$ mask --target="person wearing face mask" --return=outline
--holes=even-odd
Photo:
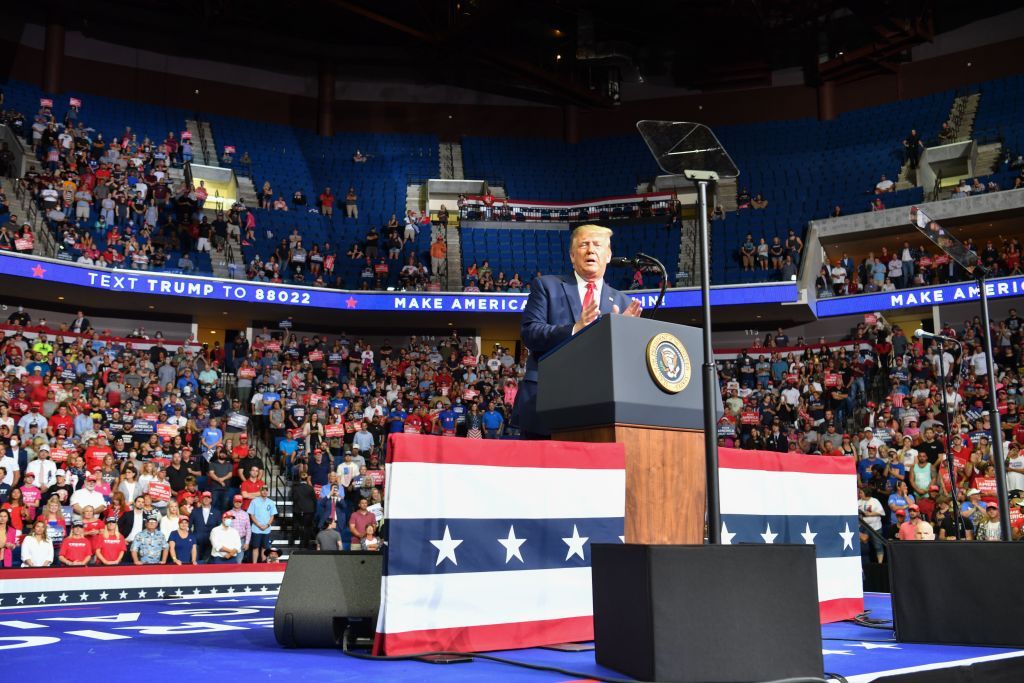
[[[210,532],[210,540],[211,548],[210,563],[215,564],[240,563],[242,559],[242,541],[240,535],[233,525],[235,515],[231,510],[222,514],[222,524]]]

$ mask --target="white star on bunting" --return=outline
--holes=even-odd
[[[509,532],[507,538],[497,538],[498,542],[505,548],[506,554],[506,565],[514,557],[522,563],[524,563],[520,548],[527,539],[524,538],[520,539],[515,536],[514,526],[510,526]]]
[[[100,593],[99,597],[101,601],[103,601],[107,600],[108,594],[106,591]]]
[[[581,560],[585,560],[583,547],[590,537],[583,537],[579,536],[577,526],[574,524],[572,537],[562,538],[563,542],[567,544],[568,548],[565,560],[568,561],[573,555],[577,555]]]
[[[122,600],[126,599],[128,595],[129,594],[125,591],[121,591],[119,594],[119,598]]]
[[[260,586],[260,592],[265,592],[267,591],[267,587],[264,585],[262,586]]]
[[[79,595],[80,602],[81,601],[85,602],[84,601],[88,600],[89,595],[85,592],[84,592]],[[105,592],[103,595],[106,596]],[[102,598],[105,599],[105,597]]]
[[[40,594],[38,597],[38,602],[40,603],[44,603],[48,600],[46,594]]]
[[[139,598],[145,598],[147,594],[148,593],[144,590],[139,590],[138,595]]]
[[[843,540],[843,548],[844,550],[848,548],[853,549],[853,542],[852,540],[855,532],[850,531],[848,521],[845,525],[845,532],[839,532],[839,534]]]
[[[446,524],[442,539],[429,541],[438,551],[438,555],[435,566],[439,566],[444,559],[448,559],[455,565],[457,565],[457,560],[455,554],[455,549],[462,544],[463,540],[457,539],[452,539],[449,528]]]
[[[770,522],[766,524],[766,531],[760,535],[766,544],[774,544],[774,540],[777,538],[778,534],[771,531]]]
[[[161,589],[156,592],[156,596],[159,598],[163,598],[165,594],[165,590]]]
[[[25,602],[25,598],[23,595],[19,595],[16,599],[16,603],[20,605],[24,603]]]
[[[804,540],[805,544],[809,544],[813,545],[815,537],[817,536],[817,532],[811,532],[808,521],[805,526],[805,531],[800,534]]]
[[[200,588],[197,587],[192,591],[193,595],[199,595],[201,592]]]
[[[244,590],[245,593],[249,593],[252,590],[250,586],[246,585],[243,590]]]
[[[731,545],[736,533],[730,532],[727,527],[725,522],[723,522],[720,536],[722,545]]]
[[[69,596],[65,593],[63,593],[58,596],[61,603],[66,602]]]
[[[228,588],[226,592],[229,594],[233,594],[235,592],[235,588],[232,586]]]

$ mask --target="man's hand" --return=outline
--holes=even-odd
[[[587,326],[595,321],[599,315],[599,311],[597,297],[594,297],[590,304],[582,311],[581,316],[574,326],[572,332],[573,335],[577,334]]]
[[[639,301],[634,299],[623,313],[621,312],[622,315],[633,317],[639,317],[642,312],[642,306]],[[613,305],[612,313],[619,314],[620,310],[617,305]]]

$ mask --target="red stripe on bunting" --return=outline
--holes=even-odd
[[[548,620],[414,631],[376,635],[374,649],[377,654],[400,655],[431,651],[477,652],[535,647],[555,643],[592,641],[594,637],[592,616]]]
[[[856,473],[855,459],[846,456],[838,457],[783,453],[725,448],[719,448],[719,469],[743,469],[782,472],[793,472],[817,474],[852,475]]]
[[[427,435],[396,433],[389,437],[388,462],[393,463],[411,462],[435,464],[577,469],[616,469],[621,470],[625,468],[625,453],[623,444],[611,443],[600,444],[550,441],[493,440],[481,442],[476,440],[456,439]]]

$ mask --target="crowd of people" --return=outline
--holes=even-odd
[[[78,107],[70,107],[61,122],[49,107],[40,107],[30,127],[23,130],[32,151],[42,164],[42,171],[30,171],[19,182],[35,204],[59,246],[58,257],[84,264],[145,270],[170,268],[189,272],[195,269],[194,253],[221,251],[227,239],[239,240],[244,230],[254,228],[254,216],[241,203],[209,220],[201,211],[209,195],[204,183],[173,182],[169,169],[191,160],[191,142],[178,139],[172,130],[163,141],[153,141],[127,127],[108,138],[79,119]]]
[[[976,317],[957,327],[948,324],[940,333],[958,341],[941,343],[909,337],[899,326],[889,326],[883,319],[859,324],[844,342],[791,340],[781,328],[721,365],[720,371],[726,414],[719,425],[720,444],[740,448],[856,458],[861,492],[860,510],[864,520],[878,535],[862,534],[873,561],[882,561],[882,538],[958,538],[985,540],[1000,539],[994,468],[1004,466],[1011,495],[1012,537],[1022,540],[1024,497],[1024,382],[1020,376],[1024,358],[1024,320],[1012,309],[1008,317],[985,331]],[[1000,414],[1003,435],[992,435],[987,379],[990,371],[981,348],[985,333],[993,335],[998,393],[995,403]],[[991,439],[1003,438],[1005,463],[996,463]],[[953,463],[953,479],[949,475],[949,456]]]
[[[882,246],[878,252],[870,251],[859,264],[846,253],[834,261],[825,256],[815,284],[818,298],[854,294],[893,291],[900,289],[964,281],[972,277],[960,264],[935,248],[913,246],[905,240],[901,246]],[[963,245],[978,255],[980,261],[988,270],[990,277],[1018,275],[1023,272],[1021,258],[1022,247],[1019,237],[1002,238],[998,247],[992,239],[986,240],[984,246],[977,245],[972,238],[967,238]]]
[[[116,564],[267,562],[279,557],[272,541],[285,527],[302,546],[335,547],[318,534],[334,528],[344,547],[378,548],[384,532],[383,465],[389,433],[401,432],[472,438],[503,438],[524,365],[499,346],[479,355],[472,339],[412,337],[397,349],[385,341],[376,347],[360,339],[262,331],[250,343],[241,336],[229,346],[174,343],[137,331],[123,340],[95,330],[83,313],[60,325],[37,320],[20,308],[9,315],[0,352],[3,371],[0,390],[0,567],[74,566]]]
[[[405,290],[420,291],[440,287],[440,277],[446,270],[447,245],[443,230],[437,231],[430,249],[431,267],[420,260],[415,241],[422,230],[432,230],[431,219],[424,214],[418,216],[409,210],[403,227],[395,214],[378,232],[377,226],[370,226],[362,239],[352,241],[347,251],[328,240],[306,246],[300,230],[295,227],[290,235],[280,241],[265,258],[256,253],[246,267],[246,279],[260,282],[291,283],[345,289],[382,290],[395,285]],[[250,232],[242,242],[243,246],[251,245],[254,237]],[[356,275],[354,282],[347,274],[354,271]]]

